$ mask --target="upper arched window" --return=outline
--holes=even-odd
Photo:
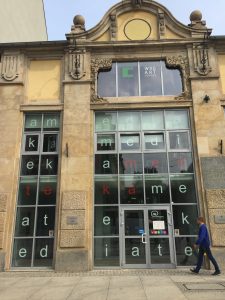
[[[110,71],[100,71],[98,75],[98,96],[103,97],[117,97],[140,96],[160,96],[167,95],[176,96],[182,94],[182,81],[180,69],[172,69],[167,67],[164,61],[142,61],[140,62],[114,62]]]

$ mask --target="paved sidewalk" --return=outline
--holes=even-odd
[[[208,300],[225,300],[225,275],[215,276],[211,276],[212,271],[207,271],[203,270],[200,275],[190,274],[189,269],[178,269],[174,270],[97,270],[85,273],[58,273],[46,271],[47,272],[8,272],[0,273],[0,300],[97,300],[160,300],[185,300],[189,299]]]

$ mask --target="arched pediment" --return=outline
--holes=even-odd
[[[154,40],[171,39],[181,39],[193,37],[204,37],[204,35],[212,32],[205,26],[205,22],[201,20],[200,16],[194,17],[190,24],[187,26],[178,21],[170,12],[167,8],[157,2],[150,0],[124,0],[113,6],[96,26],[89,30],[85,31],[84,27],[79,24],[75,23],[73,24],[71,33],[66,35],[68,40],[74,36],[79,39],[85,39],[91,41],[132,41]]]

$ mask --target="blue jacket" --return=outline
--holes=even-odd
[[[198,238],[196,242],[196,245],[198,245],[202,247],[207,248],[210,246],[210,243],[208,231],[206,226],[204,223],[200,225],[199,229]]]

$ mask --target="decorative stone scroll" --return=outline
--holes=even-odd
[[[7,81],[12,81],[16,79],[19,76],[18,69],[19,56],[17,55],[3,55],[2,65],[1,70],[1,77]]]
[[[97,79],[99,70],[110,70],[112,66],[112,59],[106,58],[101,58],[97,57],[91,59],[91,102],[92,104],[101,103],[107,102],[107,99],[100,97],[97,94]]]
[[[85,50],[79,50],[69,49],[69,74],[73,79],[78,80],[85,76],[86,75],[85,64]]]
[[[181,70],[182,76],[183,90],[182,94],[174,98],[177,100],[181,100],[190,99],[191,97],[191,89],[189,79],[189,67],[188,58],[185,56],[180,55],[178,56],[171,56],[166,57],[166,64],[168,67],[172,67],[176,68],[177,67]]]
[[[131,0],[132,6],[136,8],[140,8],[141,7],[143,3],[142,4],[143,0]]]
[[[161,38],[165,36],[165,32],[166,28],[165,23],[165,15],[163,11],[159,10],[158,12],[158,16],[159,36]]]
[[[212,71],[212,67],[210,66],[208,49],[207,45],[197,43],[193,45],[193,49],[194,65],[194,71],[203,76],[205,76],[210,72]]]
[[[117,14],[114,13],[110,14],[110,20],[111,24],[110,27],[111,39],[112,41],[116,40],[117,32],[116,16],[116,15]]]

